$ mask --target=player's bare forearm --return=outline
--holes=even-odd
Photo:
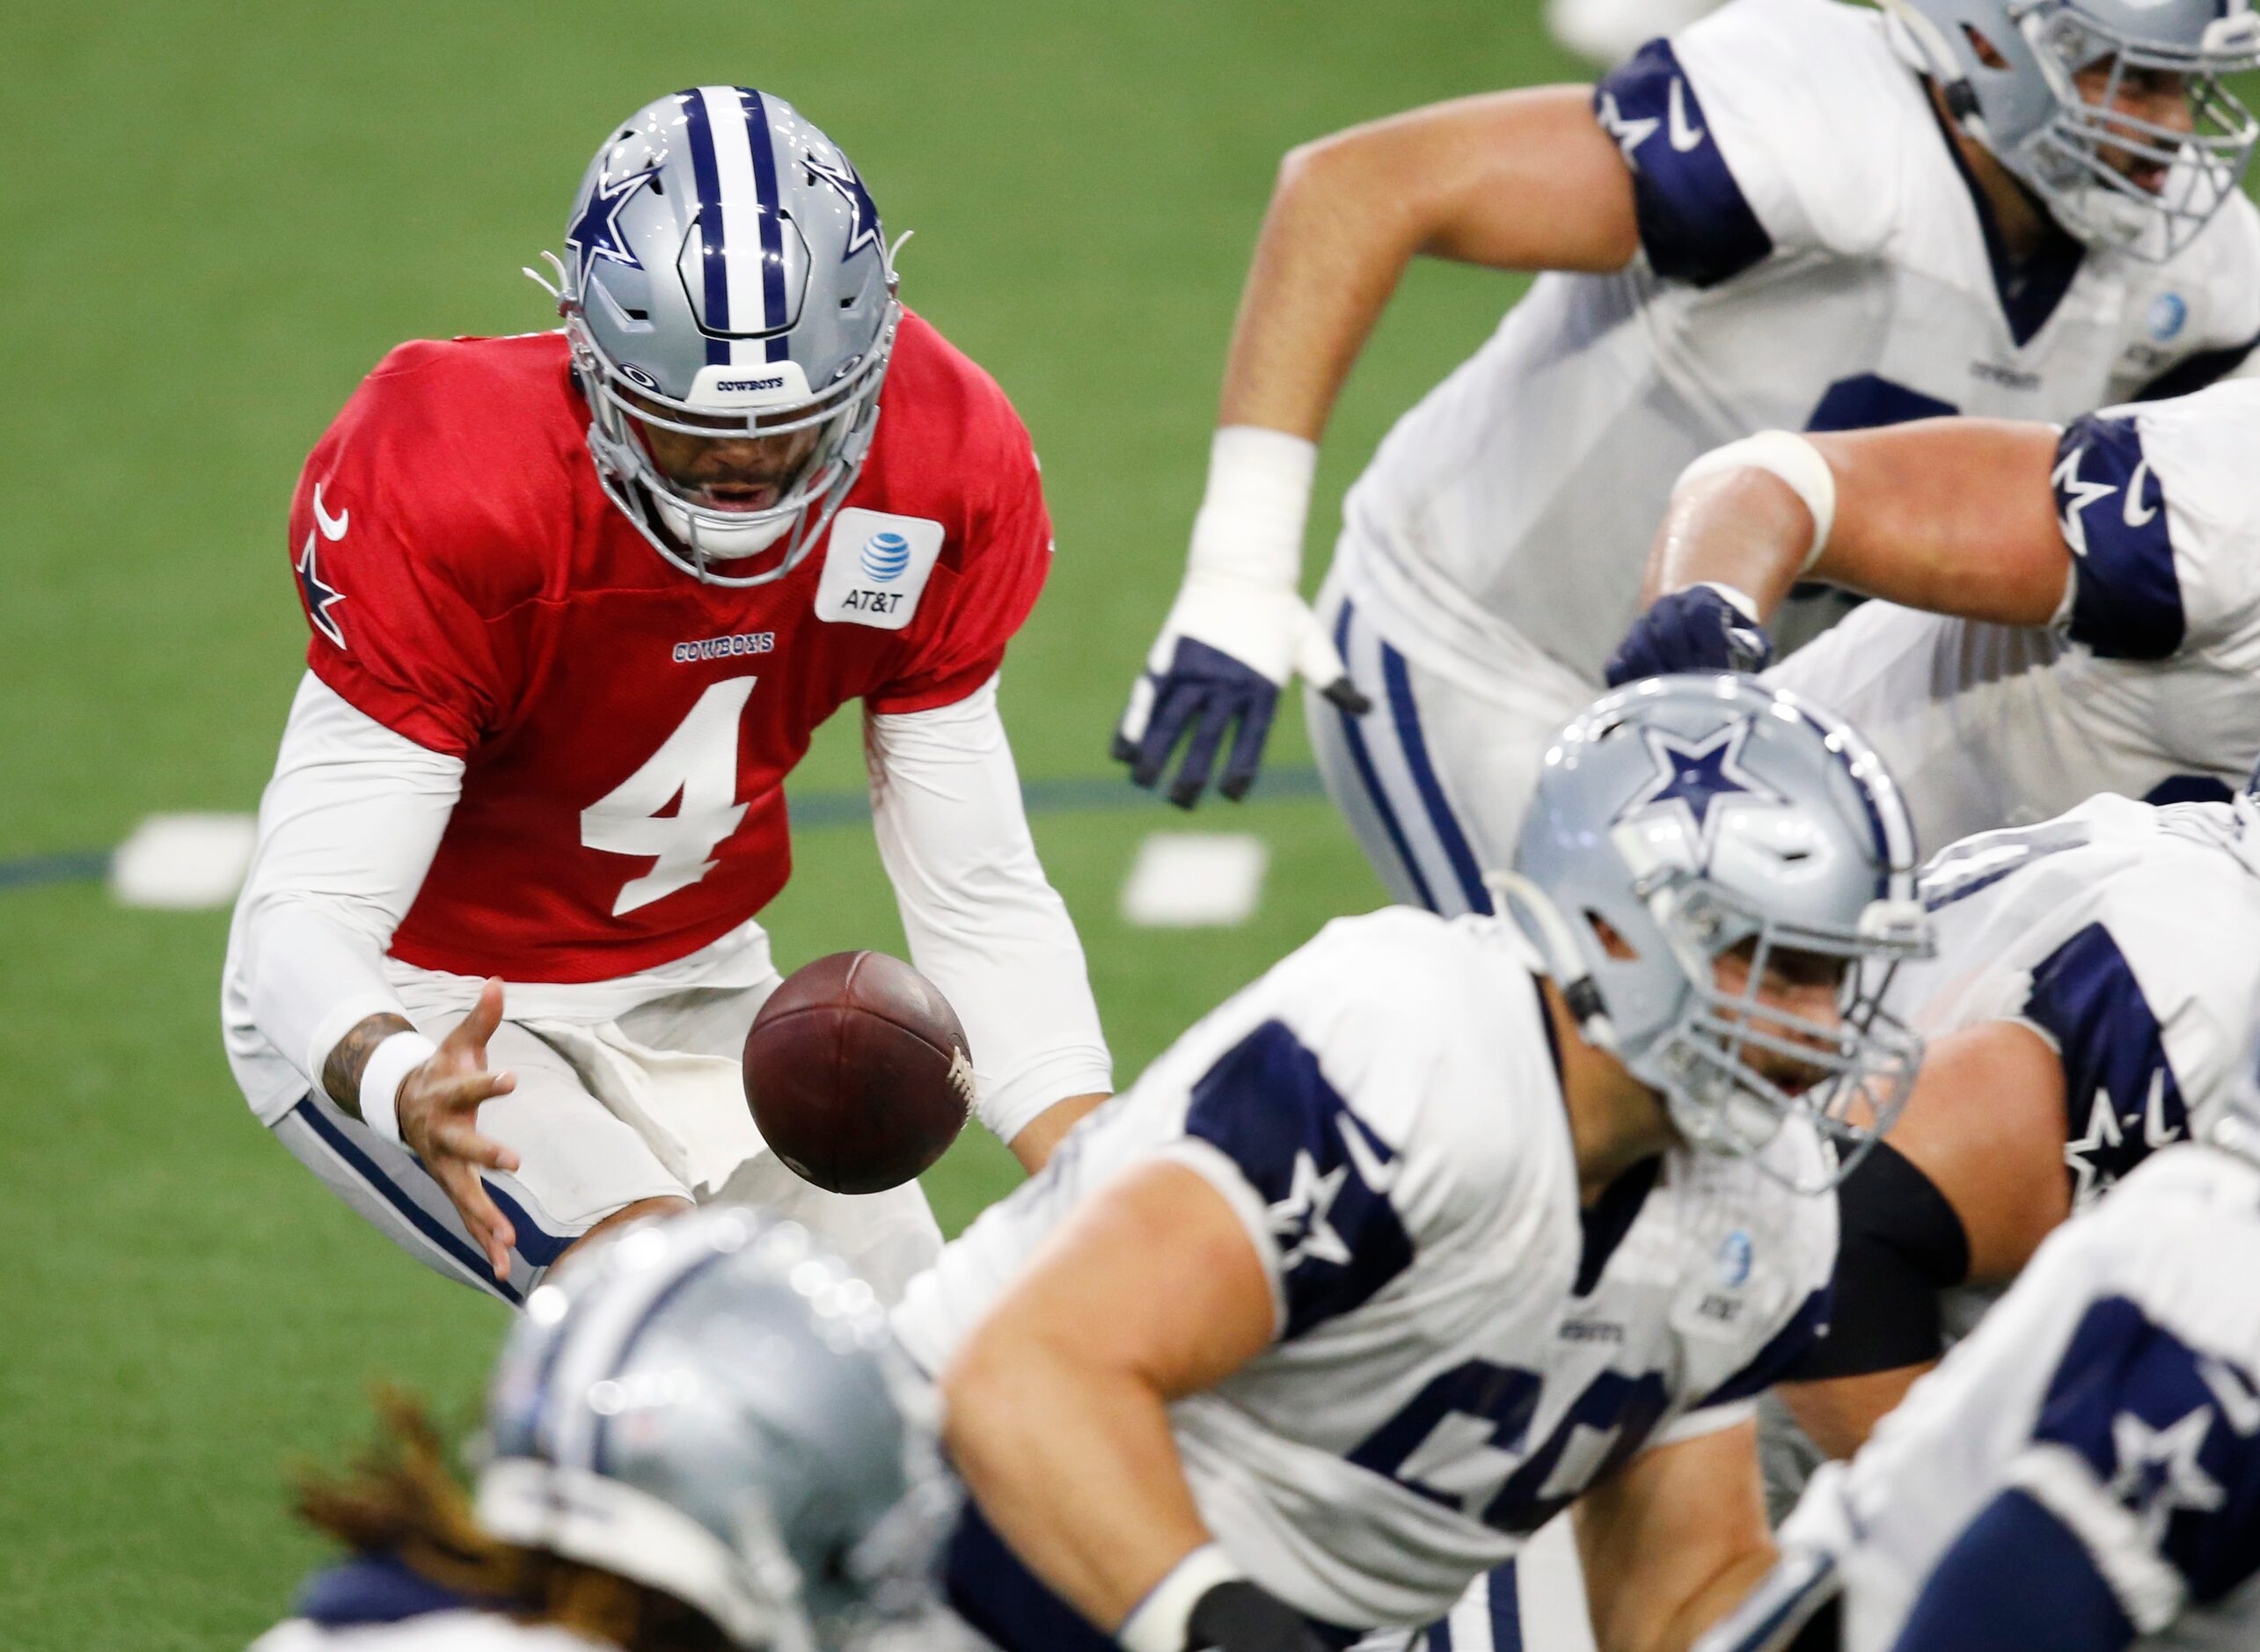
[[[1041,1113],[1010,1140],[1009,1147],[1029,1175],[1042,1172],[1059,1142],[1086,1115],[1109,1098],[1108,1093],[1093,1093],[1063,1099]]]
[[[2058,433],[2050,426],[2015,421],[1958,418],[1923,420],[1878,430],[1819,435],[1807,438],[1827,463],[1834,480],[1835,510],[1828,541],[1808,572],[1803,566],[1815,528],[1811,514],[1788,483],[1765,471],[1744,467],[1694,480],[1676,493],[1650,552],[1646,600],[1706,581],[1732,585],[1752,596],[1767,618],[1799,577],[1810,577],[1913,608],[2007,625],[2043,625],[2055,614],[2072,562],[2059,526],[2051,480]]]
[[[1592,117],[1587,87],[1556,86],[1487,95],[1424,107],[1320,139],[1292,150],[1283,163],[1242,296],[1227,362],[1219,423],[1259,426],[1316,441],[1354,362],[1407,264],[1420,253],[1507,269],[1620,270],[1638,247],[1630,174],[1617,147]]]
[[[1575,1506],[1574,1522],[1598,1652],[1680,1652],[1732,1608],[1774,1561],[1758,1469],[1755,1422],[1746,1422],[1689,1440],[1649,1449],[1589,1492]]]
[[[1866,1442],[1878,1422],[1903,1400],[1915,1382],[1935,1365],[1935,1360],[1890,1370],[1810,1382],[1781,1384],[1777,1391],[1791,1414],[1816,1447],[1832,1459],[1849,1459]]]
[[[1087,1202],[976,1329],[941,1376],[946,1438],[954,1463],[984,1515],[1024,1562],[1097,1626],[1111,1631],[1184,1555],[1209,1540],[1174,1447],[1166,1407],[1172,1400],[1213,1385],[1268,1344],[1274,1325],[1269,1288],[1247,1235],[1225,1199],[1191,1169],[1159,1162],[1134,1171]]]
[[[355,1027],[334,1046],[325,1060],[322,1078],[324,1091],[340,1109],[356,1120],[361,1119],[360,1093],[362,1078],[369,1057],[378,1045],[395,1034],[414,1031],[410,1022],[398,1014],[380,1013],[367,1018]]]

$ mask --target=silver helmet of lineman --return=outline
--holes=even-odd
[[[1913,891],[1914,831],[1882,762],[1851,728],[1795,697],[1747,677],[1722,675],[1647,678],[1603,697],[1569,726],[1548,751],[1510,873],[1494,879],[1589,1039],[1662,1095],[1679,1131],[1698,1147],[1755,1154],[1792,1115],[1804,1115],[1835,1148],[1838,1176],[1890,1125],[1920,1058],[1921,1042],[1884,1013],[1883,998],[1898,961],[1928,953],[1930,926]],[[1782,950],[1839,961],[1838,1018],[1832,1022],[1758,1003],[1754,991]],[[1750,1062],[1757,1051],[1794,1058],[1818,1078],[1809,1088],[1788,1090]],[[1747,947],[1749,988],[1730,993],[1720,987],[1715,961]]]
[[[606,493],[667,559],[708,583],[746,587],[781,577],[808,552],[852,486],[875,433],[880,391],[901,317],[892,259],[872,199],[847,156],[785,100],[746,87],[703,86],[654,100],[615,128],[590,164],[574,202],[555,289],[577,374],[593,412],[588,442]],[[812,437],[774,502],[757,510],[727,510],[670,479],[655,461],[642,432],[655,428],[698,436]]]
[[[1940,85],[1954,118],[2041,199],[2058,223],[2081,240],[2159,261],[2182,250],[2238,189],[2260,132],[2249,110],[2222,83],[2222,77],[2260,66],[2260,20],[2249,0],[1884,0],[1901,54]],[[2121,91],[2160,75],[2176,78],[2187,100],[2189,130],[2113,110]],[[2074,77],[2096,66],[2107,66],[2099,95],[2084,98]]]
[[[629,1228],[537,1290],[505,1348],[492,1387],[476,1508],[481,1525],[502,1540],[604,1569],[670,1595],[706,1615],[736,1646],[772,1652],[828,1652],[884,1643],[932,1610],[932,1559],[954,1509],[916,1383],[905,1380],[874,1293],[795,1225],[723,1205]]]

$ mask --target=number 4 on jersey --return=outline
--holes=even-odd
[[[712,850],[739,826],[747,807],[736,800],[740,718],[757,678],[748,676],[713,683],[653,756],[616,789],[581,813],[581,843],[586,847],[619,855],[657,859],[651,871],[624,884],[612,906],[612,917],[620,917],[699,881],[717,863],[709,858]]]

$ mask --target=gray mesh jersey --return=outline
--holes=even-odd
[[[2113,408],[2075,420],[2062,435],[2052,479],[2062,531],[2073,559],[2074,581],[2054,627],[2005,627],[1871,603],[1767,675],[1769,679],[1832,708],[1862,730],[1898,780],[1926,851],[1979,830],[2044,820],[2102,790],[2166,802],[2227,798],[2249,771],[2260,745],[2260,492],[2253,481],[2254,454],[2260,453],[2260,380],[2240,378],[2167,401]]]
[[[2069,1612],[2091,1634],[2119,1613],[2139,1633],[2137,1646],[2250,1649],[2260,1634],[2260,1168],[2212,1147],[2183,1144],[2145,1164],[2099,1205],[2055,1233],[1986,1322],[1916,1386],[1852,1463],[1824,1468],[1781,1533],[1784,1544],[1834,1553],[1846,1583],[1845,1652],[1886,1652],[1915,1615],[1914,1642],[1931,1646],[1942,1619]]]
[[[1043,1239],[1081,1200],[1135,1165],[1167,1159],[1203,1175],[1240,1215],[1274,1288],[1277,1325],[1272,1344],[1221,1385],[1172,1407],[1174,1435],[1201,1514],[1252,1576],[1314,1619],[1349,1628],[1419,1623],[1443,1616],[1472,1578],[1510,1558],[1547,1517],[1643,1448],[1723,1425],[1823,1328],[1836,1232],[1833,1201],[1798,1198],[1752,1162],[1676,1151],[1620,1181],[1582,1220],[1570,1140],[1532,963],[1521,939],[1494,921],[1393,910],[1337,922],[1190,1030],[1128,1091],[1073,1134],[1044,1173],[985,1214],[908,1290],[895,1325],[912,1356],[935,1371]],[[1778,1170],[1810,1173],[1822,1148],[1800,1123],[1769,1148]]]
[[[2260,212],[2237,195],[2176,258],[2157,266],[2099,249],[2008,270],[1922,84],[1894,50],[1876,12],[1828,0],[1735,0],[1668,42],[1653,42],[1599,83],[1595,106],[1635,170],[1642,253],[1620,274],[1544,274],[1481,349],[1398,422],[1349,495],[1339,566],[1351,595],[1392,642],[1430,669],[1487,679],[1498,652],[1542,651],[1591,682],[1634,618],[1646,553],[1677,473],[1701,451],[1764,428],[1843,430],[1952,413],[2056,421],[2224,369],[2260,334]]]

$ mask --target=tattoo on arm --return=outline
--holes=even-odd
[[[358,1121],[361,1117],[359,1091],[366,1064],[378,1044],[395,1034],[414,1030],[408,1020],[396,1014],[380,1013],[364,1019],[342,1038],[325,1058],[322,1077],[323,1087],[332,1100],[343,1111]]]

